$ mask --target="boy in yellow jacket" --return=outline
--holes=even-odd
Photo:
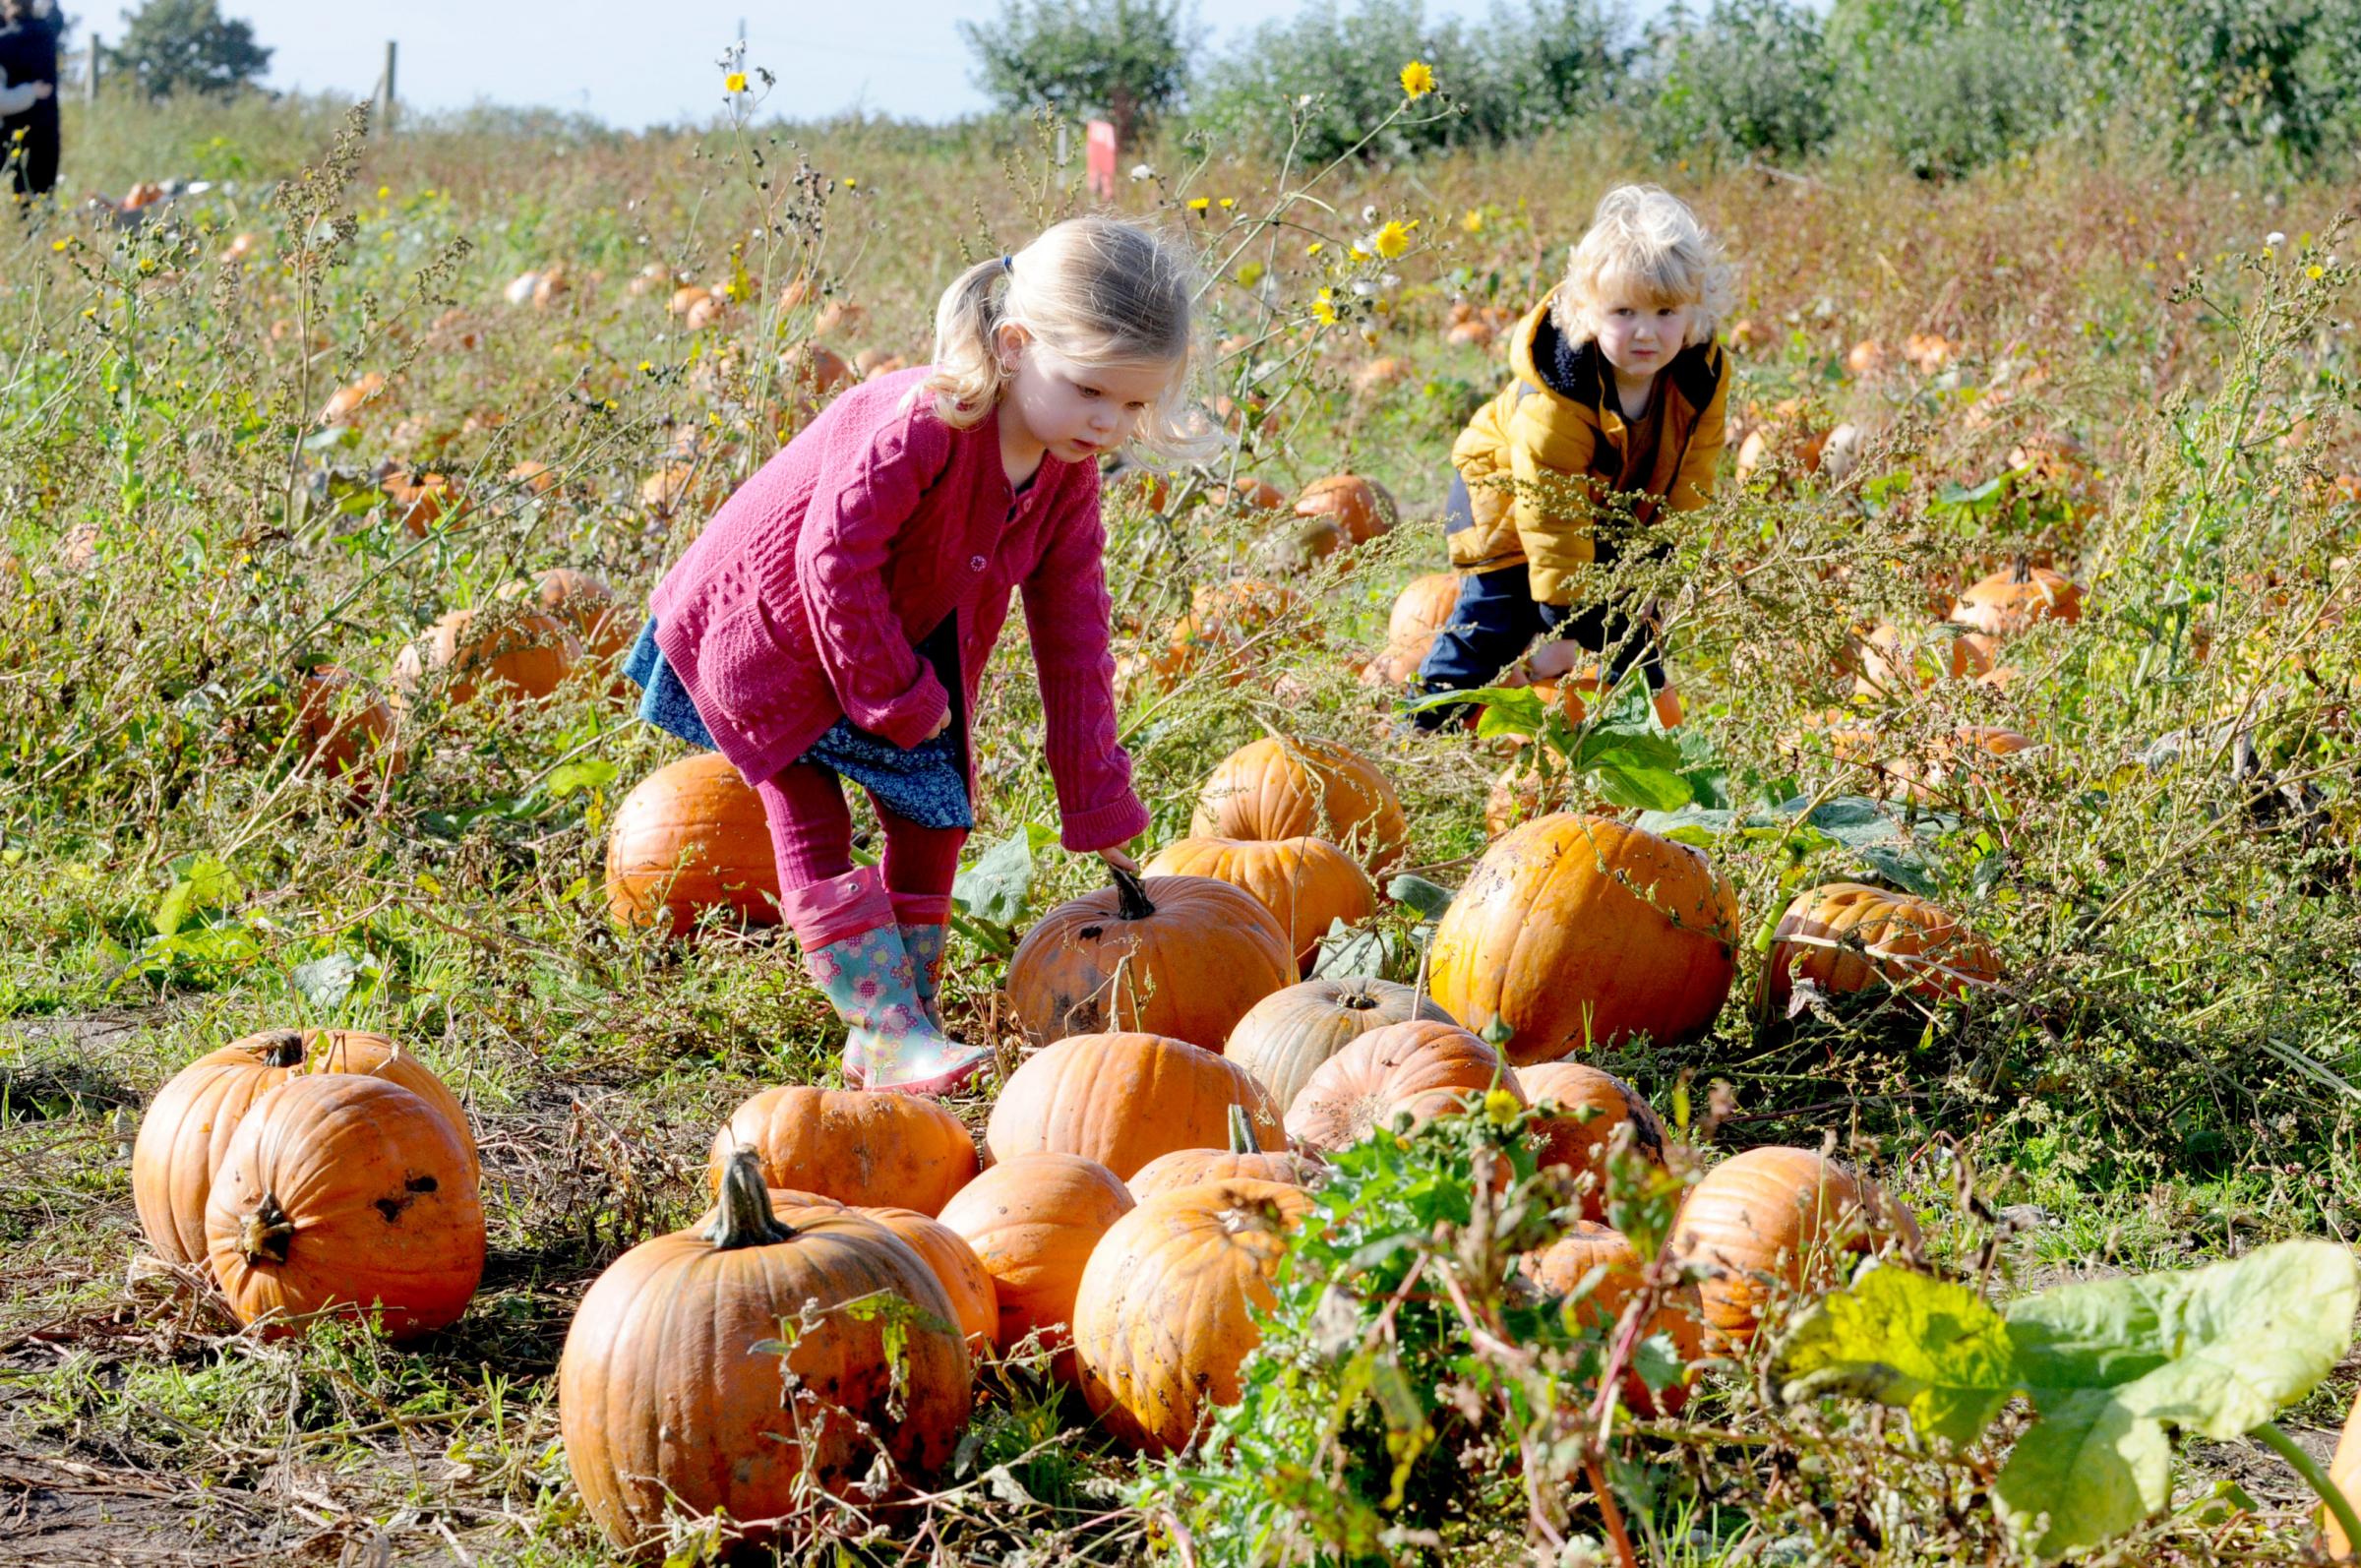
[[[1620,514],[1603,511],[1608,497],[1621,497],[1636,524],[1707,505],[1724,444],[1728,370],[1714,332],[1732,300],[1731,271],[1687,205],[1658,187],[1626,185],[1604,197],[1561,283],[1520,323],[1511,341],[1511,383],[1474,417],[1456,443],[1446,523],[1451,564],[1462,574],[1458,604],[1420,667],[1419,684],[1428,694],[1493,685],[1539,634],[1551,638],[1523,663],[1526,677],[1550,678],[1570,672],[1581,649],[1604,656],[1610,684],[1639,662],[1665,724],[1679,722],[1679,700],[1663,668],[1654,633],[1626,605],[1596,599],[1577,612],[1572,607],[1585,567],[1615,560]],[[1443,703],[1413,715],[1420,727],[1436,729],[1469,706]]]

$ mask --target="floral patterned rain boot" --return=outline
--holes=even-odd
[[[898,932],[913,968],[915,993],[923,1009],[938,1033],[943,1029],[938,997],[939,980],[947,938],[947,925],[940,923],[905,924],[898,925]]]
[[[992,1059],[992,1053],[947,1040],[937,1030],[918,995],[914,968],[897,927],[887,923],[807,951],[806,962],[812,976],[849,1029],[842,1061],[847,1080],[858,1087],[938,1096],[952,1091]]]

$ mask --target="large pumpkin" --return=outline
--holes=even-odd
[[[1918,1229],[1906,1207],[1888,1202],[1876,1187],[1816,1151],[1768,1146],[1743,1152],[1713,1168],[1689,1193],[1677,1215],[1667,1252],[1673,1259],[1702,1265],[1715,1271],[1700,1287],[1710,1346],[1717,1351],[1741,1350],[1754,1339],[1764,1306],[1781,1293],[1817,1291],[1835,1280],[1853,1254],[1868,1250],[1882,1234],[1897,1234],[1915,1243]]]
[[[383,1078],[420,1096],[450,1120],[467,1157],[472,1190],[476,1152],[462,1106],[449,1088],[417,1058],[384,1036],[355,1031],[281,1029],[244,1037],[198,1058],[180,1071],[151,1101],[135,1140],[132,1165],[133,1192],[142,1227],[151,1247],[169,1262],[196,1265],[207,1259],[205,1213],[213,1178],[241,1118],[259,1098],[289,1078],[308,1073],[354,1073]]]
[[[1416,1124],[1479,1104],[1490,1089],[1505,1090],[1521,1108],[1527,1101],[1515,1075],[1486,1042],[1456,1025],[1415,1018],[1367,1032],[1318,1067],[1291,1105],[1284,1123],[1289,1136],[1325,1151],[1344,1148],[1406,1113]]]
[[[907,1207],[874,1205],[855,1207],[854,1212],[877,1223],[910,1246],[925,1261],[944,1291],[957,1325],[973,1358],[980,1358],[993,1349],[999,1330],[998,1300],[993,1279],[964,1237],[933,1216]]]
[[[1430,983],[1436,999],[1468,1028],[1489,1035],[1497,1020],[1510,1031],[1505,1054],[1520,1066],[1645,1033],[1660,1043],[1686,1040],[1709,1028],[1732,986],[1739,915],[1732,885],[1702,852],[1609,818],[1561,813],[1529,822],[1493,844],[1438,923],[1431,952]]]
[[[731,1165],[719,1207],[706,1228],[656,1237],[624,1254],[591,1285],[573,1320],[558,1368],[559,1422],[572,1474],[591,1517],[617,1549],[639,1556],[658,1555],[668,1513],[701,1517],[724,1511],[758,1543],[815,1512],[814,1489],[859,1500],[882,1449],[903,1481],[938,1471],[948,1463],[972,1403],[972,1373],[949,1297],[920,1255],[877,1223],[835,1205],[773,1212],[751,1150]],[[843,1310],[847,1304],[884,1296],[910,1303],[914,1315]],[[784,1355],[782,1325],[797,1326]]]
[[[934,1215],[977,1174],[977,1159],[972,1137],[957,1117],[933,1099],[880,1091],[824,1089],[798,1085],[764,1090],[741,1104],[714,1138],[709,1159],[709,1178],[717,1191],[732,1158],[741,1147],[756,1151],[768,1185],[817,1193],[850,1205],[895,1205]]]
[[[1142,870],[1149,875],[1208,876],[1231,883],[1251,894],[1289,933],[1299,972],[1307,971],[1316,957],[1320,940],[1337,919],[1356,926],[1375,915],[1377,891],[1360,865],[1324,839],[1302,837],[1279,840],[1244,840],[1191,837],[1179,840],[1159,851]]]
[[[1053,1347],[1065,1344],[1080,1277],[1097,1241],[1134,1203],[1123,1182],[1098,1162],[1070,1154],[1043,1153],[1013,1156],[984,1172],[945,1206],[939,1221],[965,1240],[994,1283],[998,1317],[997,1346],[1004,1353],[1037,1331]]]
[[[1644,1265],[1626,1236],[1606,1225],[1581,1220],[1554,1243],[1519,1260],[1519,1270],[1546,1295],[1567,1298],[1591,1281],[1587,1294],[1569,1304],[1577,1322],[1592,1328],[1614,1329],[1644,1283]],[[1698,1291],[1694,1285],[1680,1285],[1665,1293],[1644,1332],[1667,1336],[1687,1373],[1660,1393],[1651,1389],[1635,1367],[1627,1367],[1621,1385],[1626,1404],[1642,1416],[1676,1415],[1684,1407],[1694,1366],[1704,1356],[1704,1334]]]
[[[1362,476],[1348,473],[1329,476],[1311,483],[1296,501],[1294,509],[1297,515],[1333,526],[1334,532],[1330,549],[1363,543],[1391,530],[1399,513],[1393,497],[1382,486]]]
[[[497,693],[509,698],[542,699],[555,692],[581,657],[581,645],[572,631],[555,617],[538,610],[505,606],[496,612],[461,609],[450,611],[400,652],[393,676],[395,697],[404,705],[415,702],[432,678],[441,677],[446,700],[454,707],[471,701],[481,693]]]
[[[1773,1018],[1786,1013],[1796,982],[1802,980],[1827,995],[1892,989],[1931,1003],[2000,980],[2000,959],[1990,946],[1938,905],[1910,894],[1841,881],[1798,894],[1776,927],[1758,994],[1763,1006]]]
[[[1408,839],[1407,821],[1392,785],[1374,763],[1344,747],[1321,741],[1293,741],[1267,737],[1241,747],[1219,763],[1204,784],[1190,826],[1191,836],[1274,840],[1310,836],[1323,838],[1357,856],[1375,874],[1399,862]]]
[[[1216,1052],[1237,1021],[1259,999],[1295,981],[1295,958],[1286,930],[1252,895],[1223,880],[1196,876],[1154,876],[1143,880],[1112,867],[1113,886],[1066,902],[1046,913],[1024,937],[1009,960],[1004,987],[1018,1025],[1035,1044],[1109,1029],[1141,1031],[1178,1038]]]
[[[1544,1112],[1536,1128],[1540,1145],[1539,1164],[1544,1168],[1564,1165],[1578,1177],[1589,1177],[1580,1195],[1585,1220],[1605,1221],[1604,1155],[1619,1126],[1630,1125],[1633,1152],[1660,1168],[1666,1163],[1666,1134],[1662,1120],[1636,1090],[1616,1076],[1581,1062],[1557,1061],[1519,1067],[1517,1076],[1530,1102]]]
[[[1247,1070],[1210,1050],[1148,1032],[1070,1036],[1025,1059],[1003,1086],[987,1122],[985,1147],[995,1163],[1022,1154],[1053,1152],[1077,1155],[1104,1165],[1124,1181],[1147,1163],[1173,1150],[1216,1147],[1227,1139],[1232,1107],[1243,1107],[1259,1137],[1278,1138],[1279,1112],[1264,1088]]]
[[[1289,1107],[1318,1066],[1368,1031],[1415,1017],[1446,1023],[1456,1022],[1447,1011],[1407,984],[1376,979],[1313,979],[1280,990],[1256,1003],[1233,1030],[1224,1049],[1225,1055],[1257,1076],[1280,1108]]]
[[[2067,576],[2049,568],[2021,565],[1983,578],[1964,591],[1951,614],[1951,620],[1992,635],[2011,635],[2042,621],[2053,620],[2073,625],[2082,618],[2083,590]]]
[[[1457,573],[1445,572],[1423,574],[1412,580],[1398,594],[1389,613],[1387,641],[1391,644],[1419,643],[1423,648],[1449,624],[1462,586]]]
[[[1324,1169],[1318,1157],[1282,1148],[1265,1150],[1243,1106],[1232,1106],[1229,1113],[1229,1139],[1226,1147],[1176,1150],[1160,1156],[1138,1170],[1126,1182],[1135,1201],[1143,1202],[1151,1196],[1210,1181],[1245,1178],[1308,1187],[1318,1180]]]
[[[1239,1399],[1238,1366],[1260,1340],[1249,1306],[1273,1304],[1269,1280],[1311,1200],[1300,1187],[1236,1178],[1167,1192],[1140,1204],[1105,1234],[1081,1278],[1073,1314],[1075,1353],[1084,1400],[1116,1435],[1133,1446],[1165,1454],[1185,1447],[1209,1409]]]
[[[2329,1469],[2329,1478],[2348,1500],[2361,1507],[2361,1397],[2357,1397],[2341,1432]],[[2321,1517],[2331,1561],[2346,1561],[2355,1545],[2324,1505]]]
[[[206,1248],[215,1279],[240,1322],[298,1319],[333,1310],[380,1312],[388,1336],[403,1338],[441,1328],[462,1314],[482,1275],[487,1240],[473,1154],[446,1113],[419,1095],[386,1079],[348,1072],[293,1076],[258,1098],[241,1117],[215,1174],[206,1208]]]
[[[342,668],[332,664],[316,666],[301,679],[296,697],[295,725],[309,765],[333,777],[351,777],[356,784],[366,784],[381,773],[391,776],[402,772],[404,757],[394,744],[395,722],[392,708],[365,681]]]
[[[674,935],[686,935],[704,908],[724,906],[750,924],[770,925],[779,922],[776,864],[762,804],[731,763],[717,754],[703,753],[668,764],[640,782],[617,808],[607,838],[604,887],[613,917],[630,924],[668,924]]]
[[[504,587],[498,596],[507,602],[529,598],[538,608],[566,624],[575,634],[587,656],[604,662],[619,659],[631,648],[638,630],[618,602],[613,589],[601,579],[572,568],[557,567],[544,570],[530,579]]]

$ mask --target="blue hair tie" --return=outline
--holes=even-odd
[[[1003,272],[1012,274],[1013,265],[1012,256],[1004,253],[1000,259]]]

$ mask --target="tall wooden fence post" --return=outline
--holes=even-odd
[[[94,103],[97,98],[102,49],[102,39],[94,31],[91,36],[83,81],[83,101],[87,104]]]
[[[375,118],[380,131],[389,133],[394,129],[396,100],[397,42],[389,38],[386,43],[383,69],[375,99]]]

